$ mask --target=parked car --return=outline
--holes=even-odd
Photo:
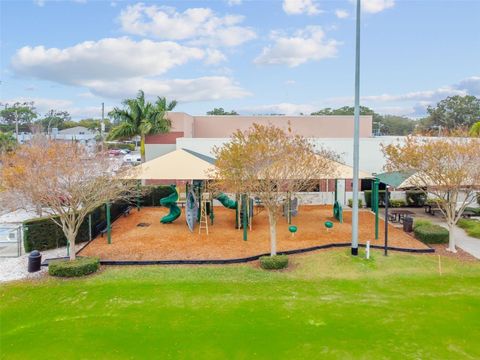
[[[112,149],[108,151],[108,155],[111,156],[116,156],[121,155],[121,150],[116,149]]]
[[[127,149],[122,149],[120,150],[121,154],[122,154],[124,155],[132,153],[131,152],[131,150]]]
[[[141,162],[141,158],[140,154],[128,154],[123,157],[123,160],[125,163],[134,164],[134,165],[142,163]]]

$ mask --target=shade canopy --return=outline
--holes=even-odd
[[[121,177],[125,179],[154,180],[200,180],[211,179],[215,170],[215,160],[209,157],[189,150],[181,149],[176,150],[132,168],[126,171]]]
[[[174,151],[144,163],[128,170],[121,175],[122,178],[127,179],[152,180],[204,180],[213,179],[215,175],[215,159],[205,155],[186,149],[178,149]],[[349,179],[353,178],[353,168],[347,165],[332,160],[331,168],[333,170],[327,174],[319,174],[319,179]],[[371,174],[360,171],[359,178],[372,178]]]

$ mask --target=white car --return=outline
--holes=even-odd
[[[138,154],[128,154],[123,157],[123,161],[126,163],[134,164],[138,164],[141,163],[141,156]]]

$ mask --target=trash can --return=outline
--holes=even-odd
[[[41,254],[36,250],[35,250],[31,252],[28,257],[28,272],[36,272],[40,270],[41,264]]]
[[[403,230],[406,232],[412,232],[413,230],[413,217],[409,216],[406,216],[403,221]]]

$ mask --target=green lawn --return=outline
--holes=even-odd
[[[25,359],[34,358],[63,359],[77,358],[88,359],[256,359],[314,359],[323,358],[346,359],[469,359],[480,358],[480,262],[462,263],[442,257],[443,276],[438,274],[438,256],[393,253],[387,259],[376,251],[371,261],[350,257],[346,249],[294,257],[291,269],[285,272],[266,272],[252,266],[156,267],[120,267],[103,269],[101,273],[83,279],[67,280],[49,279],[33,282],[18,282],[2,286],[0,294],[1,336],[1,358]]]
[[[458,226],[462,228],[466,231],[469,236],[475,237],[480,239],[480,222],[479,220],[467,219],[460,219],[458,223]]]

